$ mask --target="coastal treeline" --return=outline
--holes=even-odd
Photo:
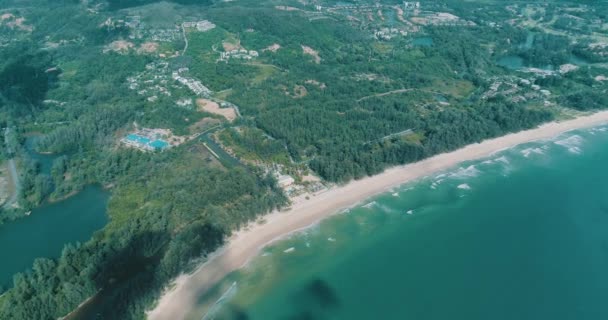
[[[453,150],[470,143],[480,142],[482,140],[533,127],[538,124],[552,119],[553,115],[547,111],[521,109],[516,106],[508,104],[494,103],[478,107],[484,111],[479,113],[474,107],[454,108],[438,113],[421,121],[411,120],[414,124],[411,128],[424,133],[423,138],[418,138],[414,141],[408,141],[407,137],[396,137],[368,143],[353,143],[348,132],[344,136],[344,140],[325,145],[315,144],[322,152],[310,162],[310,166],[324,178],[331,181],[345,182],[351,179],[356,179],[382,172],[387,166],[411,163],[436,154]],[[310,123],[305,123],[314,128],[316,124]],[[306,119],[300,119],[303,123]]]

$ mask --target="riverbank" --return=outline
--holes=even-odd
[[[317,195],[307,200],[303,199],[295,202],[290,210],[282,212],[275,212],[266,216],[264,224],[255,225],[234,234],[223,248],[217,251],[209,261],[199,267],[194,273],[178,277],[167,292],[166,291],[154,309],[147,314],[149,320],[169,319],[183,319],[191,309],[200,294],[210,289],[230,272],[242,267],[266,245],[289,234],[312,225],[344,208],[352,206],[370,197],[400,185],[452,167],[462,162],[482,158],[504,149],[535,140],[549,139],[567,131],[600,125],[608,122],[608,110],[595,114],[561,122],[553,122],[536,128],[470,145],[452,152],[438,155],[416,163],[392,168],[378,175],[352,182]]]

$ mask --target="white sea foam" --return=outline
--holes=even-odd
[[[464,183],[466,184],[461,184],[457,186],[458,189],[469,190],[471,190],[471,188],[468,184]]]
[[[445,180],[443,179],[439,179],[437,180],[432,182],[431,187],[431,189],[435,189]]]
[[[509,164],[509,161],[505,155],[498,157],[494,159],[491,159],[483,161],[482,164],[486,164],[488,165],[500,162],[505,164]]]
[[[574,135],[570,137],[568,137],[568,138],[556,141],[554,143],[561,146],[565,148],[570,152],[573,153],[578,154],[582,153],[580,147],[584,141],[584,139],[578,135]]]
[[[415,212],[412,210],[408,210],[406,213],[406,214],[411,215]]]
[[[372,202],[366,204],[361,207],[366,208],[368,209],[376,205],[376,201],[372,201]]]
[[[608,131],[608,128],[606,127],[595,127],[597,128],[592,128],[588,130],[588,132],[594,135],[596,133],[600,132],[604,132]]]
[[[471,165],[465,168],[461,167],[457,170],[449,175],[449,177],[459,179],[463,179],[470,178],[478,176],[481,172],[474,166],[476,165]]]
[[[285,253],[289,253],[295,251],[295,248],[293,247],[291,247],[283,251]]]
[[[399,193],[396,192],[391,194],[393,195],[391,196],[395,197],[399,197]]]
[[[544,153],[543,149],[538,147],[536,148],[527,148],[521,151],[521,155],[522,153],[524,157],[528,158],[531,154],[543,155]]]
[[[388,206],[381,204],[377,204],[377,207],[381,210],[388,213],[395,213],[398,212],[394,209]]]
[[[335,242],[337,240],[331,237],[328,237],[327,240],[331,242]]]
[[[495,159],[495,161],[500,162],[507,164],[509,164],[510,163],[507,157],[506,156],[502,156],[500,157]]]

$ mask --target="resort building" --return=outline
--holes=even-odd
[[[295,182],[294,178],[289,175],[279,175],[277,178],[278,185],[282,188],[285,188],[291,185]]]
[[[142,129],[142,130],[126,135],[121,141],[125,146],[134,148],[138,149],[142,151],[162,151],[171,147],[169,143],[163,139],[165,135],[165,130],[159,129]]]

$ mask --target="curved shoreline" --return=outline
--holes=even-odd
[[[552,122],[535,128],[469,145],[451,152],[437,155],[415,163],[391,168],[380,174],[351,182],[343,186],[335,187],[325,192],[316,195],[308,200],[295,201],[292,208],[284,212],[274,212],[265,216],[266,223],[251,225],[248,229],[236,232],[228,241],[226,245],[214,253],[212,257],[190,274],[177,277],[168,290],[164,292],[154,309],[146,313],[149,320],[184,319],[192,309],[198,296],[210,289],[231,272],[245,266],[263,247],[288,235],[311,226],[344,208],[351,207],[368,198],[398,186],[424,177],[438,171],[446,170],[462,162],[483,158],[499,151],[532,141],[552,138],[568,131],[601,125],[608,123],[608,110],[562,122]]]

